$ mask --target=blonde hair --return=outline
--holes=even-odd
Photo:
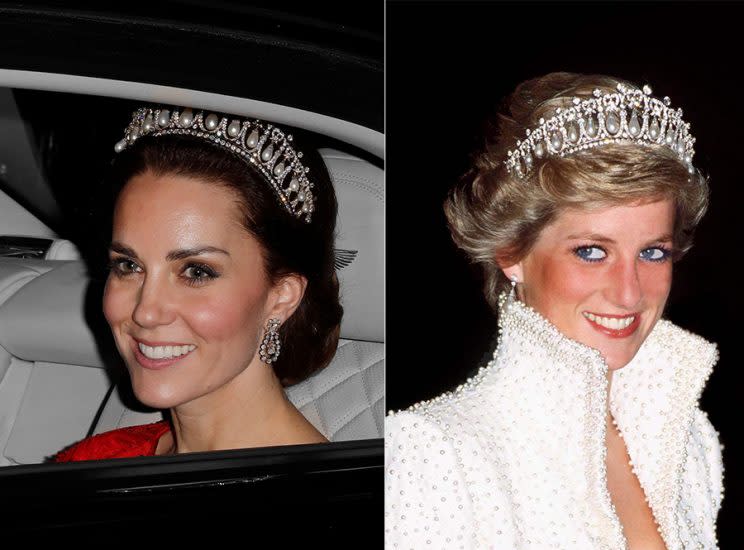
[[[512,175],[505,168],[507,153],[525,134],[525,129],[537,127],[540,118],[550,118],[557,107],[568,107],[574,97],[590,97],[594,89],[613,92],[620,81],[630,87],[637,87],[631,83],[607,76],[553,73],[521,83],[506,101],[502,112],[487,130],[483,149],[474,155],[472,167],[451,191],[444,205],[453,241],[484,269],[484,293],[491,307],[496,309],[498,296],[507,283],[499,265],[508,266],[518,262],[528,254],[544,227],[551,223],[561,211],[570,207],[589,208],[670,199],[675,202],[676,210],[673,240],[676,259],[691,247],[694,230],[707,208],[709,194],[707,180],[697,169],[691,175],[673,151],[663,145],[610,144],[575,153],[566,157],[549,156],[536,162],[533,172],[524,180]]]

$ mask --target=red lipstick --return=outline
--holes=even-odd
[[[641,315],[638,313],[631,315],[624,315],[598,314],[591,312],[584,312],[584,317],[589,324],[596,330],[612,338],[624,338],[629,336],[634,333],[639,326]],[[626,319],[632,316],[633,320],[627,327],[620,329],[614,329],[606,327],[592,320],[585,315],[588,313],[596,317],[619,319]]]

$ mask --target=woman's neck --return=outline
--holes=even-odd
[[[325,437],[312,426],[287,398],[281,385],[272,368],[256,360],[232,380],[216,390],[194,400],[171,409],[172,432],[169,437],[162,438],[157,450],[157,454],[169,454],[243,448],[326,442]]]

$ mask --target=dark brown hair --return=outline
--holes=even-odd
[[[214,144],[189,136],[143,137],[114,158],[109,179],[115,197],[131,178],[149,171],[156,175],[179,175],[193,178],[234,191],[239,200],[244,228],[258,240],[263,252],[265,269],[270,281],[275,282],[286,274],[300,274],[308,280],[302,301],[291,317],[284,322],[279,330],[282,346],[282,352],[273,367],[282,384],[287,386],[301,381],[327,365],[335,354],[343,310],[339,302],[339,287],[334,266],[334,241],[337,210],[337,202],[331,181],[320,155],[312,149],[299,147],[303,152],[303,163],[310,168],[309,176],[314,183],[313,192],[315,210],[310,224],[295,217],[285,210],[269,183],[244,160]]]

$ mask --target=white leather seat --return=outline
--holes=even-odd
[[[160,419],[162,412],[148,410],[134,400],[120,359],[111,346],[110,334],[100,311],[100,290],[91,289],[82,261],[20,260],[0,258],[0,465],[36,463],[89,434]],[[355,252],[345,256],[354,260],[340,271],[341,292],[345,313],[341,328],[342,341],[330,366],[287,391],[289,397],[313,424],[332,441],[382,437],[384,408],[383,263],[383,171],[360,159],[335,151],[324,149],[323,153],[339,197],[338,249]],[[74,250],[62,244],[63,257]]]
[[[45,259],[52,260],[77,260],[81,258],[78,249],[71,241],[64,239],[54,239],[51,244],[45,256]]]
[[[18,464],[38,462],[55,451],[61,442],[64,446],[87,434],[111,384],[111,376],[106,373],[106,364],[98,350],[95,339],[88,326],[84,307],[88,282],[83,264],[79,262],[0,259],[0,450],[0,464]]]

